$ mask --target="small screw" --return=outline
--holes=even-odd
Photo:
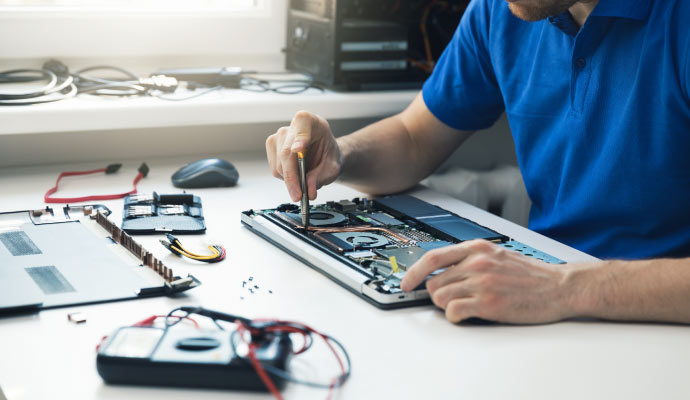
[[[253,276],[250,276],[248,280],[251,281],[253,281]]]
[[[259,286],[258,285],[254,285],[255,290],[256,289],[259,289]]]
[[[272,290],[267,291],[270,293],[268,294],[272,294],[273,293]]]
[[[253,294],[255,292],[250,288],[249,287],[249,292]]]
[[[247,286],[246,285],[246,281],[243,281],[242,286],[243,287]]]

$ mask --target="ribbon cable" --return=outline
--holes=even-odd
[[[130,192],[107,195],[94,195],[88,196],[67,198],[51,197],[51,195],[57,192],[60,180],[65,177],[86,175],[100,173],[111,174],[117,172],[123,164],[111,164],[104,168],[85,171],[68,171],[60,173],[57,179],[55,186],[50,189],[45,193],[44,198],[45,203],[74,203],[90,201],[111,200],[119,199],[131,194],[137,193],[137,189],[136,187],[139,181],[149,173],[149,167],[143,162],[138,169],[138,173],[133,181],[133,188]]]

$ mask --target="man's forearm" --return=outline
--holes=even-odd
[[[658,321],[690,323],[690,259],[658,259],[638,261],[606,261],[574,267],[565,277],[564,287],[571,316],[586,316],[611,320],[634,321]]]
[[[380,194],[398,192],[413,186],[431,172],[418,159],[418,153],[415,149],[416,145],[407,133],[405,125],[401,121],[397,115],[377,122],[351,134],[338,139],[342,157],[342,171],[339,179],[345,183],[363,192],[371,194]]]
[[[471,135],[472,131],[463,131],[451,128],[439,120],[428,110],[420,93],[402,113],[370,125],[354,133],[338,139],[342,160],[340,179],[345,183],[368,194],[381,194],[398,192],[410,188],[430,174],[465,140]]]

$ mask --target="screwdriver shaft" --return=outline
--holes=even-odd
[[[305,229],[307,229],[309,225],[310,214],[309,211],[309,201],[308,190],[306,180],[306,175],[305,158],[303,153],[299,151],[298,156],[298,164],[300,176],[300,182],[302,194],[301,205],[301,213],[302,223]]]

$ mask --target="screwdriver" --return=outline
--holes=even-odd
[[[303,152],[298,152],[298,162],[300,177],[300,182],[302,194],[301,205],[301,213],[302,223],[305,230],[308,230],[310,216],[309,209],[309,201],[308,190],[306,180],[306,176],[305,157]]]

